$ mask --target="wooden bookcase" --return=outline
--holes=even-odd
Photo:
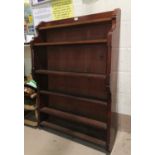
[[[37,27],[38,36],[31,42],[32,60],[32,68],[33,78],[37,81],[38,87],[38,94],[39,121],[39,125],[54,129],[69,135],[97,145],[102,147],[109,151],[110,151],[113,145],[117,128],[116,123],[116,118],[113,114],[112,109],[112,103],[110,85],[111,68],[113,49],[114,48],[119,46],[119,34],[120,10],[116,8],[116,10],[103,13],[95,14],[79,17],[62,20],[40,23]]]

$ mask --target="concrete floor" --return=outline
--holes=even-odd
[[[23,155],[106,155],[106,153],[91,148],[87,146],[68,139],[54,134],[50,132],[48,132],[44,130],[36,129],[29,127],[25,126],[25,133],[24,131],[25,137],[25,154]],[[122,132],[118,132],[115,145],[111,154],[112,155],[130,155],[131,153],[131,146],[130,141],[131,143],[130,134],[128,133]]]

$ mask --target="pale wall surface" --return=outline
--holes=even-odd
[[[30,46],[28,45],[24,45],[24,74],[25,76],[29,76],[31,73],[31,68],[32,70],[31,65],[31,55]]]

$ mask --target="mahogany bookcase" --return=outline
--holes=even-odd
[[[37,27],[38,36],[31,42],[32,60],[32,70],[33,78],[37,81],[38,87],[38,97],[39,125],[44,126],[91,143],[106,149],[106,150],[110,151],[113,145],[117,128],[116,122],[117,120],[112,110],[112,106],[115,107],[115,103],[112,102],[110,85],[112,56],[113,54],[113,48],[119,47],[119,33],[120,13],[120,9],[116,9],[112,11],[84,16],[62,20],[40,23]]]

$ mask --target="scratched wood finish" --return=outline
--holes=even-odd
[[[47,127],[80,139],[94,144],[104,148],[108,151],[111,151],[114,142],[117,129],[117,124],[116,126],[117,119],[112,110],[115,110],[116,104],[111,102],[112,98],[111,99],[110,83],[112,56],[117,54],[113,52],[113,47],[119,47],[119,34],[120,10],[116,8],[116,10],[103,13],[89,15],[80,17],[48,22],[43,22],[38,25],[36,29],[39,35],[31,42],[32,64],[32,74],[38,85],[38,97],[39,125]],[[117,68],[117,62],[114,58],[116,66]]]

